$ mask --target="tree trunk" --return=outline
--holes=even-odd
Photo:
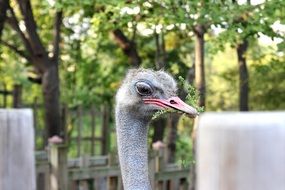
[[[156,71],[157,70],[163,69],[165,67],[166,59],[165,43],[164,36],[163,32],[161,32],[161,35],[157,33],[155,31],[154,35],[156,47],[155,62]],[[159,37],[161,36],[161,40]]]
[[[191,190],[195,190],[196,173],[195,168],[195,162],[191,162],[191,164],[189,170],[190,170],[189,175],[189,181],[190,181],[188,189]],[[188,70],[187,77],[187,81],[190,83],[188,84],[193,84],[195,79],[195,64],[193,64],[191,68]],[[194,158],[195,156],[195,145],[196,141],[195,128],[195,123],[194,124],[191,135],[192,147],[192,154]],[[183,91],[185,97],[187,94],[187,92]],[[195,120],[193,121],[195,122]]]
[[[174,113],[170,115],[169,120],[169,131],[167,139],[168,139],[168,143],[167,148],[168,148],[167,155],[167,162],[170,163],[174,163],[175,161],[176,146],[177,134],[177,126],[180,116],[180,115]]]
[[[239,107],[240,111],[247,111],[249,110],[248,105],[248,96],[249,92],[248,81],[249,79],[247,67],[245,54],[248,48],[248,42],[249,41],[245,40],[240,44],[238,44],[237,49],[238,62],[239,70]]]
[[[198,105],[201,106],[205,107],[206,95],[205,73],[204,64],[204,38],[205,30],[203,25],[197,25],[194,30],[195,36],[195,83],[197,88],[199,92],[200,97],[199,100]]]
[[[114,36],[115,40],[122,49],[124,53],[128,58],[129,59],[129,63],[134,67],[139,67],[141,62],[141,59],[137,51],[136,44],[134,40],[129,40],[122,31],[123,30],[117,29],[112,32]]]
[[[152,120],[152,124],[154,128],[154,132],[152,138],[152,143],[154,143],[158,141],[163,141],[164,134],[166,123],[166,119],[164,118],[159,118],[157,119],[153,121]]]
[[[161,40],[159,39],[160,35],[159,34],[155,32],[154,35],[156,47],[155,62],[156,71],[157,70],[163,69],[165,67],[166,57],[164,38],[164,36],[161,32]],[[154,121],[153,120],[154,132],[152,138],[152,143],[154,143],[158,141],[163,141],[164,134],[166,125],[166,118],[159,118]]]
[[[205,71],[204,62],[204,46],[205,42],[204,39],[205,29],[203,25],[198,25],[194,28],[195,38],[195,63],[193,66],[192,71],[189,70],[189,76],[188,80],[193,80],[193,68],[195,71],[194,77],[195,79],[195,83],[200,95],[198,105],[201,106],[205,107],[206,95]],[[196,185],[195,183],[196,179],[195,162],[192,163],[190,167],[189,178],[190,179],[189,190],[194,190],[196,189]],[[195,133],[196,131],[195,126],[195,122],[194,125],[193,130],[191,135],[192,137],[192,146],[193,144],[192,151],[193,157],[195,157],[196,152],[195,147],[196,141],[196,137]],[[193,121],[196,122],[197,120]]]
[[[60,115],[59,94],[60,94],[59,85],[59,79],[58,66],[54,64],[45,70],[43,74],[42,81],[42,88],[44,101],[45,113],[45,125],[47,128],[47,132],[48,132],[47,136],[50,137],[57,135],[63,136],[61,128]]]
[[[2,30],[3,32],[4,25],[6,18],[6,13],[8,8],[9,2],[9,0],[0,0],[0,40],[2,36]]]

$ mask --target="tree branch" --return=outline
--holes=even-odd
[[[134,16],[132,22],[132,27],[133,31],[132,34],[131,41],[135,41],[137,33],[137,27],[136,16]]]
[[[59,57],[60,51],[59,45],[60,43],[60,29],[61,27],[63,14],[62,11],[60,11],[56,12],[56,13],[54,25],[54,29],[53,36],[54,36],[53,43],[53,58],[52,56],[53,61],[54,61],[58,64]]]
[[[116,29],[112,31],[112,32],[114,36],[115,40],[122,49],[125,55],[128,56],[130,64],[135,67],[139,67],[140,63],[141,63],[141,59],[137,51],[135,42],[134,41],[130,41],[120,29]]]
[[[156,47],[155,60],[156,69],[158,70],[161,69],[160,59],[161,53],[160,48],[159,37],[159,33],[158,35],[157,31],[155,27],[154,33],[155,45]]]
[[[7,23],[16,31],[22,40],[24,45],[26,49],[29,53],[31,56],[33,53],[33,52],[30,44],[28,40],[22,30],[20,29],[18,20],[17,19],[13,9],[9,5],[9,10],[11,14],[12,17],[10,17],[7,19]]]
[[[24,51],[20,50],[15,46],[6,42],[2,40],[0,40],[0,43],[5,46],[12,50],[19,55],[24,58],[28,61],[31,61],[31,58],[27,55],[26,55]]]
[[[17,0],[18,4],[19,4],[20,10],[23,16],[26,27],[27,32],[29,37],[29,41],[31,45],[34,55],[38,57],[46,57],[48,60],[48,55],[45,48],[44,47],[37,32],[37,25],[34,19],[34,15],[33,14],[31,5],[30,0]],[[48,67],[48,65],[45,65],[43,66]]]
[[[2,33],[3,27],[4,29],[4,25],[6,18],[6,13],[8,8],[9,2],[9,0],[0,0],[0,38],[1,40]]]

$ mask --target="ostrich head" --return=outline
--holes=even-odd
[[[162,71],[155,71],[143,69],[139,69],[135,70],[130,70],[117,93],[116,98],[116,127],[118,150],[123,182],[125,190],[147,190],[152,189],[148,175],[147,141],[147,133],[148,129],[147,125],[151,118],[154,112],[164,109],[174,109],[188,114],[189,116],[194,117],[197,115],[197,111],[192,107],[186,104],[176,96],[176,83],[170,75]]]
[[[199,113],[194,108],[186,104],[179,98],[178,98],[176,93],[177,89],[177,85],[174,79],[167,73],[163,71],[157,71],[142,69],[131,69],[128,73],[120,89],[118,90],[116,98],[117,105],[119,105],[123,108],[130,111],[130,113],[134,113],[143,118],[150,118],[156,111],[166,109],[172,109],[180,111],[187,114],[191,117],[195,117]]]

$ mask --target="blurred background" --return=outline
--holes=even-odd
[[[0,0],[0,106],[4,108],[16,108],[29,107],[33,109],[36,135],[36,150],[43,150],[47,144],[47,139],[55,135],[62,137],[68,145],[68,157],[75,157],[86,155],[105,155],[109,153],[116,153],[116,145],[114,119],[114,96],[128,69],[142,67],[156,70],[163,69],[170,73],[178,80],[179,76],[183,77],[187,83],[194,85],[200,94],[196,104],[203,107],[205,111],[239,111],[278,110],[285,109],[285,0],[223,0],[219,1],[193,0],[153,0],[145,1],[117,0],[113,1],[87,0]],[[191,137],[194,122],[186,117],[172,114],[153,120],[149,135],[150,148],[152,143],[163,142],[164,144],[154,144],[160,146],[166,146],[167,152],[166,158],[168,162],[181,164],[187,167],[193,162]],[[188,93],[184,85],[179,82],[179,94],[184,100]]]

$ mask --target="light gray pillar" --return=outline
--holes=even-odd
[[[33,119],[33,115],[31,109],[0,109],[0,190],[35,190],[36,186],[34,150],[34,140]]]
[[[199,117],[197,143],[197,184],[198,190],[285,190],[285,112],[259,112],[233,113],[206,113]]]

